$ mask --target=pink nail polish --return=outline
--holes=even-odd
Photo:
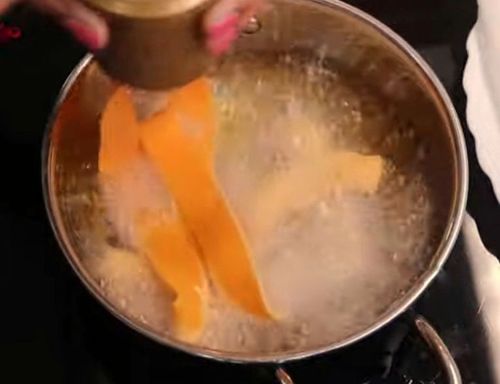
[[[214,24],[208,28],[208,34],[212,36],[214,35],[218,35],[225,32],[227,30],[233,29],[236,28],[239,22],[239,15],[234,13],[232,13],[220,22]]]
[[[90,50],[95,51],[102,47],[98,34],[94,30],[77,20],[72,19],[64,21],[65,27],[71,31],[77,40],[89,48]]]
[[[225,31],[215,36],[210,37],[207,44],[209,50],[214,56],[218,56],[226,52],[230,48],[232,44],[236,39],[238,35],[238,31],[236,27]]]

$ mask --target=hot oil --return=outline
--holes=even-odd
[[[270,304],[279,314],[278,324],[261,324],[226,307],[222,301],[214,305],[214,313],[221,312],[207,330],[205,344],[225,350],[273,351],[304,348],[341,339],[367,326],[388,308],[423,270],[433,250],[430,239],[432,208],[423,178],[395,165],[390,156],[385,156],[384,175],[378,192],[373,195],[343,193],[339,191],[319,200],[300,212],[292,212],[269,233],[253,233],[257,215],[266,213],[256,211],[255,198],[273,174],[301,162],[303,154],[322,150],[320,142],[335,150],[347,150],[365,154],[377,154],[391,146],[402,145],[411,135],[404,135],[394,141],[394,135],[384,135],[389,130],[398,130],[383,102],[367,89],[360,88],[340,74],[327,70],[317,63],[305,63],[285,54],[276,61],[239,60],[239,64],[229,63],[223,69],[217,92],[221,100],[222,129],[220,133],[220,148],[217,159],[217,171],[227,195],[244,226],[251,242],[260,278]]]
[[[363,87],[348,76],[289,55],[277,58],[232,58],[221,66],[214,81],[220,121],[216,159],[216,172],[230,203],[247,235],[267,300],[279,317],[274,321],[259,320],[234,308],[212,287],[208,310],[208,322],[199,343],[205,346],[226,351],[265,352],[302,349],[326,344],[345,338],[369,325],[403,294],[426,267],[435,249],[430,237],[434,209],[425,182],[417,167],[398,163],[393,153],[401,146],[411,146],[414,139],[411,133],[399,134],[400,128],[389,107],[374,91]],[[74,226],[87,252],[84,262],[107,296],[118,308],[161,333],[169,332],[173,294],[158,281],[144,257],[135,251],[127,239],[127,226],[117,232],[111,222],[117,222],[105,207],[109,206],[96,179],[90,177],[87,190],[65,196],[68,211],[76,212]],[[379,189],[375,194],[349,193],[337,190],[297,211],[286,215],[274,225],[261,230],[262,213],[255,211],[256,196],[277,173],[299,164],[325,148],[329,150],[347,150],[365,154],[384,155],[384,170]],[[152,190],[162,190],[161,182],[153,177],[149,164],[142,163],[130,171],[130,180]],[[126,262],[121,262],[117,249],[127,249]]]

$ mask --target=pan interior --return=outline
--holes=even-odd
[[[348,59],[311,50],[306,46],[286,50],[262,48],[263,36],[247,40],[213,72],[212,79],[218,106],[219,128],[215,161],[216,173],[226,195],[243,227],[247,229],[259,277],[268,301],[280,313],[277,321],[265,322],[238,311],[215,293],[209,302],[207,327],[196,346],[201,350],[264,356],[312,350],[345,340],[368,329],[402,303],[420,283],[435,262],[447,230],[453,203],[456,170],[448,123],[434,97],[424,93],[425,83],[417,67],[409,65],[405,59],[376,42],[366,46],[366,52],[387,52],[373,59],[380,67],[368,69],[365,61]],[[49,146],[48,179],[50,200],[57,230],[75,266],[112,308],[138,326],[169,342],[178,343],[171,331],[173,294],[159,281],[140,252],[129,252],[125,259],[108,250],[127,248],[111,224],[100,189],[97,168],[100,114],[115,85],[91,62],[71,86],[56,117]],[[300,211],[290,215],[265,236],[252,236],[251,230],[255,217],[255,198],[273,174],[293,164],[301,147],[318,140],[333,151],[346,151],[383,157],[383,172],[378,190],[375,194],[333,193],[321,197]],[[138,163],[134,183],[155,183],[148,176],[150,169]],[[337,15],[339,26],[348,22]],[[381,72],[388,80],[381,84]]]

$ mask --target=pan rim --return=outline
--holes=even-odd
[[[51,134],[60,109],[76,81],[84,70],[94,61],[91,54],[86,55],[74,69],[65,82],[58,96],[47,125],[42,146],[42,183],[45,205],[50,224],[61,249],[73,270],[93,296],[118,319],[135,331],[163,345],[200,357],[224,362],[239,363],[279,364],[319,355],[354,344],[380,329],[407,310],[419,297],[435,278],[448,258],[459,234],[465,212],[469,180],[466,147],[460,122],[452,102],[443,86],[433,71],[421,56],[402,38],[381,22],[357,8],[337,0],[309,0],[315,4],[335,8],[370,26],[380,33],[383,38],[392,44],[415,64],[429,83],[449,122],[457,163],[457,184],[454,192],[455,196],[447,227],[436,253],[435,260],[419,278],[402,300],[387,311],[369,326],[339,341],[298,351],[269,353],[261,356],[214,350],[178,341],[167,335],[161,335],[120,312],[104,295],[95,281],[80,263],[74,249],[69,246],[69,242],[58,228],[61,223],[60,213],[55,200],[50,179],[49,167],[51,154]]]

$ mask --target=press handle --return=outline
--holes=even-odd
[[[449,384],[462,384],[462,379],[458,367],[446,345],[436,331],[425,318],[421,316],[417,316],[415,319],[415,325],[420,335],[434,355],[438,358],[442,368],[446,375]],[[275,372],[275,374],[280,384],[294,384],[293,380],[283,367],[278,367]]]
[[[456,363],[446,345],[436,331],[425,318],[421,316],[416,316],[415,323],[417,329],[429,348],[436,356],[439,360],[442,368],[446,375],[449,384],[462,384],[462,380],[460,372]]]

